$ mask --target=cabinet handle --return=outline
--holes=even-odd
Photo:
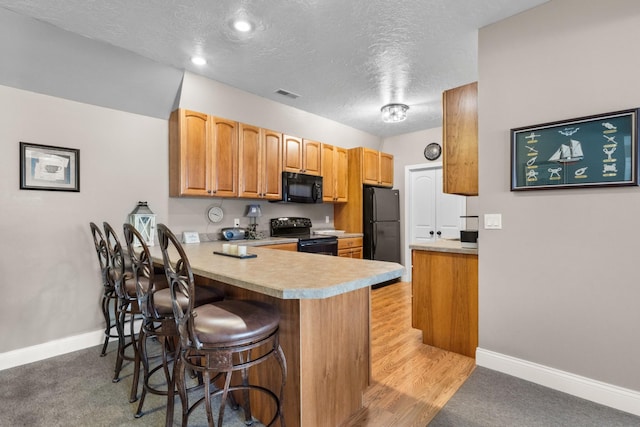
[[[440,231],[439,230],[436,234],[439,236],[441,236],[442,232]]]
[[[429,234],[432,236],[435,234],[434,231],[430,231]]]

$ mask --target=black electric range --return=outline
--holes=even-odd
[[[309,218],[295,217],[280,217],[270,219],[270,235],[273,237],[298,238],[298,251],[331,255],[337,255],[337,237],[331,236],[313,235],[311,231],[312,223]]]

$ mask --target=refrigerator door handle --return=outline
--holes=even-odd
[[[375,221],[377,221],[377,204],[376,195],[375,191],[372,191],[372,220],[375,224]]]
[[[373,227],[372,246],[372,259],[375,259],[376,248],[377,244],[377,223],[375,222],[373,222]]]

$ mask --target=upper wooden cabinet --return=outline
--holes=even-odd
[[[323,201],[328,202],[347,202],[348,198],[348,151],[344,148],[339,147],[326,144],[322,144],[321,166],[323,179]]]
[[[238,146],[239,156],[239,197],[252,198],[262,198],[272,200],[280,200],[282,192],[282,181],[281,177],[282,167],[282,134],[277,132],[244,124],[239,124],[239,142]]]
[[[478,127],[477,104],[477,81],[463,86],[448,90],[443,93],[443,172],[444,176],[443,187],[445,193],[473,196],[478,195]]]
[[[362,173],[362,178],[363,184],[387,187],[393,187],[393,156],[387,153],[379,152],[379,151],[362,147],[362,160],[363,164]]]
[[[183,109],[178,109],[171,114],[169,122],[169,164],[170,196],[202,196],[233,197],[237,196],[237,158],[238,126],[237,122]]]
[[[321,143],[316,141],[309,140],[287,135],[283,135],[283,171],[298,173],[321,176]]]
[[[357,147],[348,150],[348,203],[335,203],[334,208],[334,226],[338,229],[343,229],[353,233],[361,233],[363,229],[363,185],[372,185],[393,188],[393,155],[362,147]]]

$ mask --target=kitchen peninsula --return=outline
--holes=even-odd
[[[196,244],[185,244],[184,248],[198,283],[223,289],[228,297],[265,301],[279,308],[281,314],[280,341],[287,359],[288,373],[284,399],[284,411],[287,426],[338,426],[362,406],[363,393],[370,383],[371,356],[370,351],[370,286],[400,277],[405,272],[401,264],[277,250],[256,246],[248,247],[248,253],[258,255],[254,258],[238,259],[212,253],[222,250],[222,241]],[[260,382],[275,385],[281,379],[274,360],[272,365],[260,371]],[[160,247],[151,247],[154,262],[162,262]]]

